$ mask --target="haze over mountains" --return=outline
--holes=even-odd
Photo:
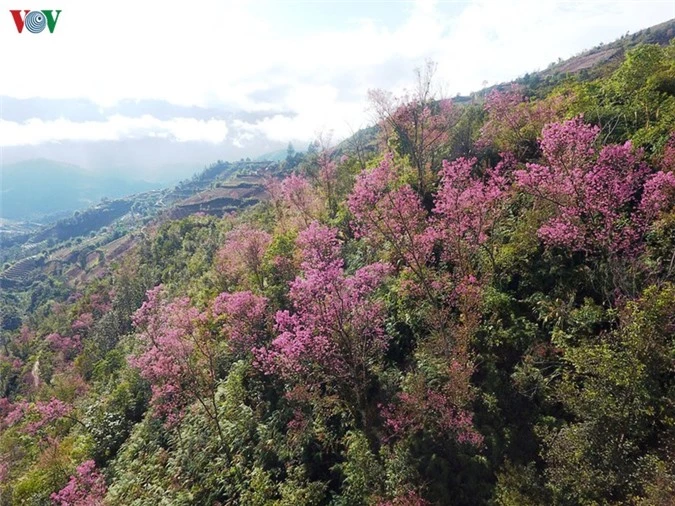
[[[2,100],[2,145],[0,192],[0,216],[7,220],[43,220],[90,206],[104,197],[113,198],[171,185],[194,174],[216,160],[237,160],[244,158],[280,159],[284,157],[287,142],[277,141],[243,126],[262,119],[264,115],[244,113],[236,115],[217,108],[185,107],[158,100],[133,101],[126,100],[105,109],[86,99],[47,99],[39,98],[17,99],[4,96]],[[295,143],[298,150],[306,147],[305,140]]]
[[[102,198],[113,198],[145,191],[159,187],[160,183],[152,183],[127,177],[121,177],[111,173],[88,171],[77,166],[44,159],[39,159],[11,164],[4,164],[2,170],[0,200],[0,216],[5,219],[14,220],[31,220],[40,221],[52,215],[58,216],[63,213],[85,208],[97,203]]]

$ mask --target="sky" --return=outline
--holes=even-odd
[[[118,170],[151,180],[172,165],[178,172],[215,160],[257,156],[292,142],[301,150],[320,133],[332,131],[336,141],[373,122],[367,103],[367,89],[380,88],[400,92],[413,84],[414,70],[430,58],[438,63],[437,83],[445,96],[468,93],[546,67],[549,63],[675,17],[675,0],[593,1],[500,0],[440,1],[326,1],[256,0],[233,2],[213,0],[168,1],[0,0],[0,164],[41,157],[77,164],[91,170]],[[62,10],[53,33],[18,33],[10,9],[39,9],[43,7]]]

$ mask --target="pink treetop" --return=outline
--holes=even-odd
[[[20,332],[17,340],[20,345],[26,345],[30,343],[35,337],[35,333],[25,324],[20,328]]]
[[[334,185],[337,178],[337,171],[338,165],[331,157],[331,150],[325,149],[319,153],[319,170],[318,177],[320,185],[330,193],[330,187]]]
[[[192,307],[188,298],[179,298],[169,302],[164,300],[162,284],[146,292],[147,299],[133,317],[134,323],[140,330],[139,339],[144,344],[144,349],[140,355],[129,357],[129,364],[138,369],[141,376],[151,383],[152,393],[151,403],[157,415],[165,417],[170,424],[178,420],[181,410],[189,401],[189,395],[185,392],[196,379],[192,374],[190,366],[194,344],[188,337],[195,329],[196,324],[201,320],[201,314],[196,308]]]
[[[404,144],[411,143],[408,154],[412,156],[414,165],[431,162],[436,150],[446,143],[449,138],[451,124],[454,118],[454,110],[452,101],[448,99],[440,100],[432,111],[432,104],[423,102],[418,98],[404,97],[392,116],[398,134]]]
[[[673,132],[670,137],[664,149],[660,162],[660,166],[664,172],[671,171],[675,170],[675,132]]]
[[[515,85],[506,91],[494,90],[487,96],[484,107],[488,116],[487,120],[481,129],[481,134],[476,146],[480,148],[493,146],[500,150],[507,150],[515,152],[519,159],[526,154],[529,146],[546,124],[551,123],[560,118],[564,107],[564,97],[560,96],[548,98],[544,100],[529,100],[524,96],[522,87]]]
[[[416,190],[422,195],[426,194],[431,171],[440,160],[440,152],[447,145],[453,125],[457,117],[451,99],[436,99],[433,87],[433,78],[437,66],[429,60],[424,69],[417,69],[417,85],[414,90],[399,97],[394,97],[391,93],[380,90],[369,90],[369,99],[380,120],[380,127],[387,141],[395,140],[400,155],[406,157],[417,173]]]
[[[71,328],[75,331],[85,331],[91,329],[94,323],[94,318],[92,313],[81,313],[72,324]]]
[[[597,138],[600,131],[599,127],[583,123],[583,118],[580,116],[571,120],[561,123],[553,123],[546,125],[542,131],[540,146],[546,160],[555,167],[569,171],[579,167],[586,167],[595,159]]]
[[[278,374],[292,383],[297,383],[305,386],[323,384],[339,389],[348,388],[363,403],[365,398],[366,378],[370,370],[381,358],[388,341],[383,329],[384,309],[381,303],[372,300],[371,295],[380,285],[390,269],[388,265],[376,263],[357,270],[352,276],[346,276],[340,253],[340,244],[336,236],[336,230],[314,222],[297,238],[303,257],[302,269],[304,274],[291,283],[290,297],[296,312],[281,311],[276,314],[276,329],[280,333],[267,349],[257,349],[257,365],[266,372]]]
[[[222,293],[213,301],[213,315],[223,320],[223,328],[229,339],[229,343],[234,353],[239,356],[248,354],[256,346],[260,345],[265,332],[267,299],[253,294],[249,291],[232,293]]]
[[[432,504],[430,502],[425,500],[419,493],[413,490],[408,490],[410,491],[405,491],[399,494],[391,500],[377,502],[377,506],[429,506]]]
[[[67,485],[58,492],[52,494],[50,498],[53,504],[60,506],[98,506],[103,504],[107,489],[103,475],[97,470],[93,460],[87,460],[78,466],[75,475],[71,476]]]
[[[49,343],[51,347],[54,351],[63,355],[63,358],[67,360],[72,358],[81,348],[81,340],[79,335],[67,336],[63,336],[58,333],[53,333],[46,336],[45,340]]]
[[[640,204],[640,210],[644,220],[648,223],[654,220],[662,213],[671,210],[675,201],[675,173],[660,171],[648,177],[644,185],[642,198]]]
[[[39,401],[35,403],[34,408],[38,416],[38,419],[26,425],[25,431],[29,434],[34,435],[45,426],[69,415],[73,410],[73,406],[53,397],[51,400],[47,402]]]
[[[0,419],[4,420],[4,419],[8,413],[12,410],[12,403],[8,398],[4,397],[0,397]]]
[[[90,304],[92,312],[100,316],[104,315],[106,313],[112,309],[112,294],[108,292],[103,293],[93,293],[90,297]]]
[[[636,197],[649,170],[640,159],[641,153],[635,153],[630,142],[620,145],[608,145],[597,151],[596,146],[599,128],[583,123],[582,117],[559,124],[548,125],[542,132],[541,146],[547,165],[527,164],[527,169],[515,172],[518,184],[527,192],[544,201],[554,205],[554,215],[539,230],[539,236],[548,246],[558,246],[580,251],[603,251],[613,253],[634,251],[638,244],[642,225],[631,215],[636,203]]]
[[[527,123],[526,104],[525,98],[522,94],[521,89],[517,86],[512,86],[509,90],[503,91],[496,89],[492,91],[487,95],[484,108],[488,114],[488,118],[481,130],[480,146],[486,146],[495,141],[499,133],[499,129],[506,127],[519,134],[520,129]]]
[[[268,191],[271,195],[277,211],[279,220],[283,226],[298,229],[304,228],[313,221],[319,218],[325,206],[308,180],[295,174],[291,174],[280,182],[273,181],[268,184]]]
[[[15,403],[12,403],[3,397],[0,401],[0,414],[3,418],[0,426],[10,427],[20,422],[28,416],[31,421],[22,430],[29,435],[34,435],[42,428],[54,422],[70,415],[73,410],[73,406],[58,399],[54,398],[48,401],[38,401],[33,404],[23,400]]]
[[[451,402],[449,397],[441,392],[431,389],[427,389],[422,392],[412,394],[404,392],[398,395],[398,405],[383,409],[386,426],[395,437],[413,433],[424,430],[430,430],[435,433],[450,434],[460,443],[465,443],[475,446],[480,446],[483,441],[482,435],[476,431],[473,425],[473,414],[469,411],[458,407]]]
[[[15,403],[11,403],[10,404],[8,400],[4,405],[5,410],[3,424],[6,427],[10,427],[22,420],[25,414],[29,409],[30,406],[28,402],[22,400]]]
[[[444,160],[441,172],[441,182],[438,192],[434,209],[437,234],[444,244],[444,253],[447,259],[456,262],[461,262],[467,254],[475,251],[478,247],[486,242],[501,216],[506,198],[506,190],[507,184],[504,171],[515,162],[511,155],[503,154],[503,160],[493,169],[486,169],[484,177],[473,176],[476,159],[460,158],[452,162]]]
[[[217,265],[220,272],[233,283],[241,282],[249,275],[252,280],[255,288],[262,290],[264,286],[262,267],[265,253],[272,239],[270,235],[265,231],[245,225],[234,229],[228,233],[223,248],[217,253]]]
[[[357,179],[352,192],[348,199],[348,207],[354,218],[352,225],[357,237],[365,239],[376,248],[386,247],[391,248],[395,260],[402,260],[419,274],[430,257],[433,246],[434,238],[427,228],[427,215],[417,194],[410,186],[397,184],[397,175],[391,155],[387,155],[379,165],[371,170],[362,172]]]

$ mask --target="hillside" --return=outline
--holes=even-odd
[[[118,254],[106,255],[105,251],[117,252],[116,248],[109,246],[121,240],[135,244],[135,234],[146,225],[184,217],[197,213],[219,216],[254,205],[267,197],[264,188],[265,178],[274,176],[280,168],[276,162],[217,162],[206,168],[202,172],[172,188],[147,192],[120,199],[103,199],[99,204],[47,225],[34,225],[27,230],[21,229],[0,236],[3,245],[0,262],[7,264],[0,272],[0,286],[22,290],[48,275],[71,273],[64,276],[73,288],[76,282],[90,279],[117,258]],[[95,263],[85,260],[94,253]]]
[[[627,51],[640,44],[657,44],[663,46],[667,46],[675,36],[675,18],[660,24],[650,27],[632,34],[628,33],[619,39],[608,44],[603,44],[582,53],[572,58],[552,64],[546,70],[542,72],[542,76],[566,75],[584,72],[586,77],[598,77],[618,67],[624,59]]]
[[[606,505],[665,506],[675,503],[675,374],[675,47],[670,22],[559,64],[542,73],[453,102],[433,96],[433,72],[420,73],[416,89],[401,98],[377,89],[369,96],[380,121],[332,148],[315,146],[279,161],[217,162],[177,186],[103,201],[56,223],[12,235],[0,277],[0,505],[283,505],[444,506]]]

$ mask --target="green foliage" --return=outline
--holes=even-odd
[[[568,93],[575,98],[570,108],[570,114],[583,113],[587,119],[601,126],[605,141],[618,142],[630,139],[638,146],[644,147],[650,154],[660,153],[675,127],[675,42],[671,42],[669,46],[649,45],[640,45],[627,52],[625,60],[607,79],[601,79],[589,82],[579,82],[571,81],[561,85],[558,92]]]
[[[335,506],[344,505],[363,505],[372,504],[382,490],[384,472],[381,462],[371,451],[369,441],[363,433],[352,431],[346,435],[345,442],[346,450],[345,455],[346,461],[336,466],[344,477],[344,483],[342,492],[338,498],[332,502]]]
[[[209,275],[214,256],[221,242],[222,236],[216,220],[211,217],[197,216],[175,221],[170,221],[162,225],[146,247],[148,256],[144,259],[156,274],[157,278],[166,285],[184,285],[191,286],[200,294],[212,287],[213,283]]]
[[[662,450],[658,435],[661,430],[668,432],[675,427],[670,410],[670,401],[675,385],[669,372],[674,354],[672,328],[674,322],[675,288],[670,283],[660,287],[652,286],[646,289],[640,300],[628,304],[621,315],[619,328],[601,334],[599,340],[595,333],[580,331],[576,342],[560,339],[566,366],[556,383],[555,396],[572,416],[559,427],[541,431],[545,444],[544,454],[548,464],[549,486],[562,503],[572,502],[589,503],[606,498],[620,500],[640,494],[644,483],[641,478],[642,455],[651,454],[657,457]],[[597,321],[597,311],[584,311],[576,323],[586,329]]]

